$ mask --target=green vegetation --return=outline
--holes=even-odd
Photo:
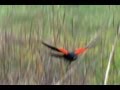
[[[100,84],[98,85],[104,84],[104,79],[108,61],[114,40],[117,30],[117,26],[120,21],[120,5],[113,6],[107,5],[78,5],[80,6],[74,5],[67,6],[59,5],[53,5],[55,6],[47,5],[22,5],[16,6],[18,5],[9,6],[1,5],[0,8],[0,84],[41,84],[39,85],[47,84],[51,84],[55,81],[57,81],[66,74],[66,62],[58,58],[51,57],[49,54],[50,50],[41,45],[41,39],[52,45],[59,47],[63,47],[71,51],[79,47],[83,47],[87,44],[97,31],[101,30],[101,39],[98,43],[95,48],[90,49],[81,61],[80,58],[76,61],[77,68],[75,72],[69,76],[68,80],[67,80],[61,84]],[[120,41],[118,40],[115,50],[114,56],[112,61],[109,75],[108,84],[120,84],[120,70],[119,72],[120,64],[120,54],[119,56],[120,48]],[[80,65],[77,64],[80,60]]]

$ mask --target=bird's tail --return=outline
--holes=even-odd
[[[58,58],[63,58],[64,56],[60,54],[50,53],[51,56]]]

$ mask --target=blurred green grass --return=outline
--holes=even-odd
[[[51,84],[55,80],[59,80],[66,72],[65,68],[66,64],[65,62],[59,59],[54,58],[49,55],[49,50],[41,45],[40,40],[44,40],[55,46],[60,47],[64,47],[69,50],[73,50],[79,47],[84,47],[87,43],[93,36],[96,31],[101,30],[102,36],[101,34],[102,41],[94,48],[88,51],[86,55],[77,69],[77,71],[70,76],[70,81],[66,81],[67,83],[62,84],[103,84],[105,72],[111,50],[112,44],[114,41],[114,36],[115,38],[118,23],[120,20],[119,13],[120,15],[120,6],[118,5],[61,5],[22,5],[0,5],[0,26],[1,36],[6,32],[11,32],[15,39],[16,37],[16,41],[11,43],[7,43],[12,39],[9,37],[3,36],[3,40],[0,42],[2,43],[6,41],[5,45],[0,44],[2,48],[0,58],[0,75],[1,81],[0,79],[0,84]],[[119,78],[120,58],[119,54],[120,48],[119,49],[120,43],[117,43],[114,60],[115,64],[117,68],[117,73],[115,66],[111,67],[109,81],[110,84],[119,84]],[[77,66],[77,61],[76,64]]]

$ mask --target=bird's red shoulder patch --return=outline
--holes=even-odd
[[[88,48],[80,48],[76,50],[75,53],[76,55],[84,53],[87,49]]]
[[[68,51],[67,50],[63,48],[59,48],[59,51],[62,52],[62,53],[67,55],[68,53]]]

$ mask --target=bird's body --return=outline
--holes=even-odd
[[[56,51],[62,53],[62,55],[58,55],[54,54],[53,56],[60,57],[62,57],[68,61],[71,62],[77,59],[79,54],[83,54],[88,48],[79,48],[74,51],[75,52],[70,52],[63,48],[56,48],[47,44],[43,42],[41,43],[51,49]]]
[[[79,57],[73,52],[71,52],[66,55],[64,55],[64,58],[70,61],[73,61],[77,59]]]

